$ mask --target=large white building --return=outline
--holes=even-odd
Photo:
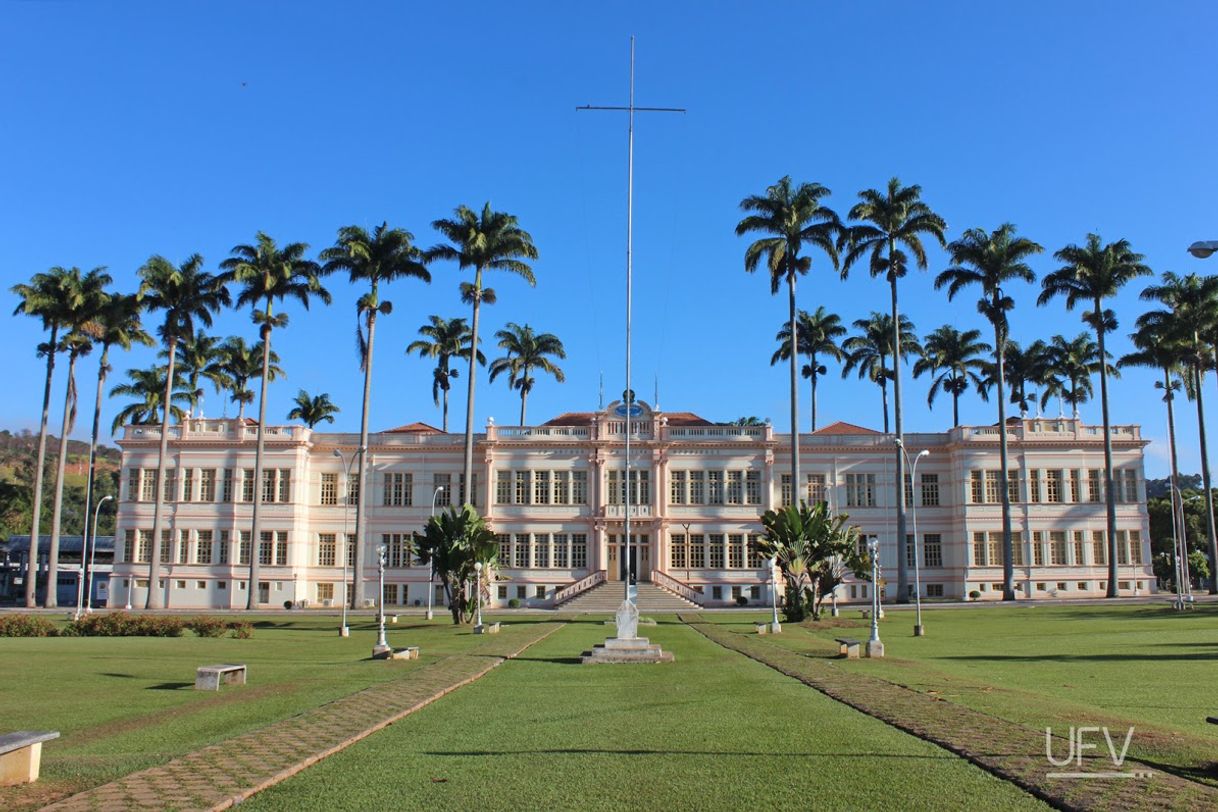
[[[769,427],[716,425],[687,412],[664,413],[645,405],[633,422],[631,542],[624,540],[624,421],[619,403],[601,412],[567,413],[536,427],[490,425],[476,437],[472,500],[500,538],[500,570],[493,596],[498,605],[554,606],[603,581],[621,581],[628,556],[640,578],[709,606],[764,601],[769,570],[749,549],[749,537],[761,533],[760,514],[790,500],[790,437]],[[258,546],[251,545],[256,425],[236,421],[195,419],[170,428],[168,476],[160,488],[156,481],[159,426],[128,426],[121,440],[124,467],[110,605],[145,604],[155,498],[165,499],[159,583],[168,608],[245,608],[249,555],[260,556],[259,605],[336,606],[344,599],[344,535],[353,536],[356,476],[347,473],[358,446],[358,435],[318,432],[299,426],[267,427]],[[1008,423],[1016,581],[1022,598],[1101,596],[1107,588],[1102,428],[1063,418],[1028,418]],[[930,598],[1000,598],[1002,577],[998,429],[992,425],[905,436],[910,454],[929,449],[906,488],[911,538],[915,511],[923,596]],[[412,558],[411,533],[422,528],[433,508],[463,500],[463,436],[416,423],[370,435],[363,543],[365,595],[376,595],[376,547],[387,545],[386,605],[426,604],[430,571]],[[894,436],[840,422],[799,437],[804,497],[824,501],[880,543],[886,597],[896,597]],[[1154,588],[1144,487],[1143,442],[1137,426],[1115,426],[1113,432],[1120,594],[1146,593]],[[869,583],[849,580],[838,591],[842,600],[867,600]]]

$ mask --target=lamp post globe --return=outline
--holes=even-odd
[[[1209,257],[1216,252],[1218,252],[1218,240],[1209,240],[1205,241],[1195,241],[1187,249],[1190,254],[1197,258],[1203,259]]]

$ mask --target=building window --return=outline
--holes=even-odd
[[[1041,471],[1038,469],[1033,469],[1028,473],[1030,474],[1029,487],[1029,501],[1033,503],[1039,503],[1042,501],[1041,486]]]
[[[478,502],[477,498],[478,482],[477,472],[471,475],[471,480],[472,484],[469,495],[467,500],[465,482],[464,477],[464,473],[458,473],[458,494],[460,503],[464,504],[468,501],[469,505],[477,507]]]
[[[685,535],[681,534],[672,534],[670,537],[670,556],[673,569],[682,569],[687,567],[687,540]]]
[[[512,489],[511,485],[512,479],[512,471],[500,470],[496,472],[496,504],[503,505],[511,504]]]
[[[515,504],[529,504],[529,471],[515,471],[515,495],[514,500]]]
[[[137,560],[135,557],[135,531],[130,529],[125,530],[123,551],[122,556],[122,561],[127,562],[133,562]]]
[[[272,532],[263,530],[260,534],[259,557],[259,564],[267,566],[271,565],[273,560],[274,546],[274,536]]]
[[[190,530],[183,529],[179,531],[179,537],[177,563],[182,564],[187,564],[190,560]]]
[[[728,564],[729,568],[738,569],[743,569],[744,565],[744,536],[741,534],[731,534],[728,540]]]
[[[275,501],[276,489],[275,476],[276,474],[275,469],[267,469],[262,472],[263,477],[261,498],[263,503],[270,503]]]
[[[1049,533],[1050,541],[1050,564],[1056,566],[1065,566],[1067,563],[1067,554],[1066,533],[1059,531],[1052,531]]]
[[[514,566],[518,568],[527,568],[529,565],[529,550],[530,538],[529,534],[515,534],[514,561]]]
[[[510,534],[496,534],[496,538],[498,545],[498,558],[501,566],[509,566],[511,561],[511,538]]]
[[[985,537],[985,533],[981,532],[975,532],[972,548],[972,562],[974,566],[986,566],[986,559],[985,554],[986,550]]]
[[[984,499],[986,503],[996,503],[1000,501],[1000,492],[999,487],[1000,471],[992,471],[988,470],[984,472],[985,474],[985,488]]]
[[[1050,469],[1046,471],[1046,501],[1049,503],[1064,503],[1064,499],[1062,471],[1057,469]]]
[[[349,475],[346,477],[347,495],[346,505],[350,506],[359,504],[361,496],[361,478],[359,472],[353,476]]]
[[[553,504],[564,505],[570,504],[570,471],[555,471],[553,474]]]
[[[1092,566],[1106,566],[1107,562],[1107,547],[1105,541],[1105,535],[1104,531],[1093,531],[1092,558]]]
[[[670,504],[675,505],[680,505],[685,504],[686,499],[687,476],[685,471],[670,471]]]
[[[221,493],[221,502],[230,503],[234,500],[234,469],[224,469]]]
[[[334,583],[318,583],[316,586],[316,596],[318,601],[332,601],[334,597]]]
[[[708,534],[709,558],[709,565],[711,569],[723,569],[725,564],[724,547],[724,534]]]
[[[1032,536],[1033,566],[1044,566],[1044,546],[1043,541],[1044,535],[1043,531],[1033,531]]]
[[[1131,530],[1128,532],[1129,542],[1130,562],[1135,565],[1139,565],[1143,564],[1142,546],[1140,530]]]
[[[163,529],[161,535],[159,560],[163,563],[170,563],[172,560],[171,550],[172,540],[171,531],[168,529]]]
[[[748,542],[748,567],[751,569],[759,569],[766,566],[766,559],[764,559],[758,547],[761,537],[757,535],[750,535]]]
[[[571,557],[571,567],[578,569],[582,569],[587,567],[587,538],[586,534],[572,534]]]
[[[148,502],[154,501],[156,497],[157,487],[157,472],[149,469],[143,469],[141,479],[141,501]]]
[[[690,534],[689,561],[688,567],[702,569],[706,567],[706,549],[705,536],[701,534]]]
[[[1085,565],[1085,535],[1083,531],[1075,531],[1073,535],[1073,553],[1074,559],[1072,563],[1076,566],[1081,566]]]
[[[240,531],[239,540],[239,550],[238,565],[247,565],[250,563],[251,551],[251,531]]]
[[[382,598],[382,605],[398,605],[398,584],[390,583],[384,584]]]
[[[193,501],[194,487],[194,469],[188,468],[183,470],[183,489],[181,502],[189,502]]]
[[[700,471],[689,471],[689,504],[699,505],[705,503],[705,481],[704,472]]]
[[[242,502],[250,503],[254,501],[254,469],[243,469],[242,474]]]
[[[824,474],[807,474],[807,500],[810,505],[827,502],[826,489],[826,478]]]
[[[943,567],[942,550],[942,539],[941,534],[923,534],[923,566],[930,568]]]
[[[780,501],[782,506],[785,507],[792,505],[791,488],[791,474],[782,474],[780,479],[781,485]]]
[[[533,539],[534,543],[534,566],[540,568],[549,568],[551,565],[551,557],[550,534],[536,534]]]
[[[1012,562],[1013,566],[1023,566],[1025,562],[1024,549],[1021,532],[1012,532],[1011,536],[1012,540]]]
[[[215,469],[201,469],[199,478],[200,490],[199,500],[203,502],[214,502],[216,493],[215,484]]]
[[[433,473],[432,493],[437,507],[449,507],[452,503],[451,478],[451,474],[443,473]]]
[[[739,505],[743,504],[743,472],[739,471],[727,471],[727,480],[726,504],[733,505]]]
[[[944,596],[944,585],[940,583],[926,584],[926,593],[927,597],[933,597],[940,598]]]
[[[1089,469],[1088,474],[1087,501],[1094,503],[1102,501],[1103,497],[1101,474],[1101,469]]]
[[[985,503],[986,497],[984,487],[984,472],[979,470],[970,470],[970,501],[975,504]]]
[[[1138,503],[1137,474],[1135,470],[1129,469],[1125,469],[1125,501],[1128,503]]]
[[[707,481],[707,493],[708,495],[707,504],[714,505],[720,505],[724,503],[723,477],[723,471],[706,471]]]
[[[848,507],[874,507],[876,503],[875,498],[875,485],[876,479],[875,474],[846,474],[846,499]]]
[[[535,471],[533,475],[533,498],[534,504],[545,505],[550,503],[550,471]]]
[[[139,486],[140,476],[140,468],[129,468],[127,471],[127,480],[126,497],[127,501],[138,501],[140,497],[140,490]]]
[[[569,536],[566,534],[553,534],[553,566],[556,568],[565,568],[569,566]]]
[[[172,502],[176,500],[177,493],[176,490],[176,478],[174,470],[167,470],[162,497],[162,501],[167,502]]]
[[[411,535],[407,533],[389,533],[382,535],[382,543],[386,552],[386,566],[392,568],[405,568],[411,566]]]
[[[383,505],[391,507],[404,507],[412,505],[413,477],[411,473],[390,472],[385,474],[384,482]]]
[[[217,559],[216,563],[222,565],[228,565],[230,556],[229,545],[229,532],[226,530],[220,530],[217,554]]]
[[[327,567],[334,567],[337,563],[337,545],[336,534],[332,533],[319,533],[318,558],[318,566]]]
[[[578,505],[583,505],[587,504],[587,471],[573,471],[571,474],[572,479],[571,484],[572,489],[571,504]]]
[[[1084,502],[1085,496],[1083,489],[1082,469],[1071,469],[1070,473],[1072,497],[1072,501],[1076,503]]]
[[[324,506],[330,506],[337,505],[338,497],[338,473],[323,473],[321,476],[321,483],[320,504]]]
[[[925,473],[920,475],[921,493],[921,506],[938,506],[940,503],[939,486],[939,479],[938,474]]]

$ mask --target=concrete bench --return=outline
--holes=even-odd
[[[767,635],[770,631],[770,623],[755,623],[755,627],[757,635]]]
[[[840,644],[839,654],[848,659],[858,659],[860,656],[860,651],[861,641],[853,639],[843,638],[835,638],[835,642]]]
[[[1206,718],[1207,723],[1218,725],[1218,717],[1212,716]]]
[[[195,684],[195,690],[213,690],[218,691],[221,684],[246,684],[246,666],[242,664],[216,664],[201,666],[197,670]]]
[[[19,731],[0,736],[0,787],[35,782],[39,778],[42,742],[60,737],[59,731]]]
[[[502,625],[498,622],[493,623],[477,626],[474,627],[473,632],[476,634],[498,634]]]

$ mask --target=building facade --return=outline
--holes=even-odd
[[[769,426],[719,426],[688,412],[664,413],[642,403],[632,422],[631,539],[625,539],[624,407],[612,404],[602,412],[567,413],[536,427],[489,426],[476,439],[471,499],[499,537],[499,567],[492,603],[553,607],[589,583],[622,580],[629,560],[638,578],[695,598],[706,606],[768,602],[769,567],[750,550],[750,539],[762,533],[760,514],[791,501],[790,438]],[[155,498],[164,500],[159,588],[169,608],[245,608],[250,555],[259,555],[258,605],[336,607],[344,599],[358,494],[357,435],[319,432],[299,426],[266,427],[263,482],[253,482],[256,426],[234,420],[195,419],[171,428],[166,482],[156,483],[159,426],[128,426],[122,438],[123,476],[110,604],[142,606],[147,595]],[[1008,422],[1015,573],[1019,597],[1096,597],[1107,591],[1107,558],[1102,429],[1063,418],[1027,418]],[[904,436],[910,455],[929,450],[905,485],[911,540],[916,526],[922,595],[928,598],[1001,598],[1001,496],[996,425]],[[386,546],[385,605],[426,605],[431,573],[414,558],[411,540],[434,510],[464,501],[463,436],[415,423],[369,436],[363,536],[365,596],[376,596],[378,547]],[[894,436],[837,422],[800,438],[802,498],[825,501],[880,544],[884,597],[896,596]],[[1144,485],[1143,442],[1137,426],[1112,427],[1120,594],[1144,594],[1154,589]],[[846,602],[870,600],[870,583],[848,578],[837,593]],[[262,497],[259,539],[253,544],[251,522],[254,496]],[[438,585],[430,585],[437,605],[444,600]]]

